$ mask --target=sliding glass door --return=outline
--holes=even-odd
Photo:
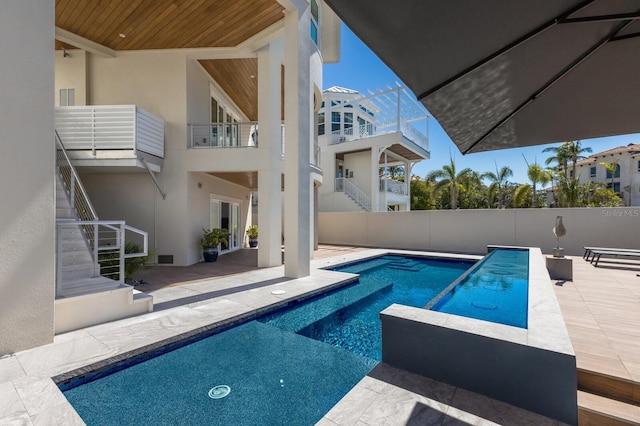
[[[240,243],[242,240],[240,234],[240,203],[232,201],[219,200],[212,197],[210,206],[211,228],[224,228],[229,230],[230,236],[228,244],[222,244],[220,248],[221,252],[232,251],[240,248]]]

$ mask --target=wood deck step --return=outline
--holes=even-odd
[[[640,425],[640,408],[639,406],[581,391],[578,391],[578,424],[581,426],[608,426],[631,425]]]

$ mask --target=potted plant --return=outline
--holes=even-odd
[[[258,242],[257,237],[258,239],[258,226],[254,224],[249,227],[246,231],[246,233],[249,239],[249,245],[251,248],[255,248],[257,246]]]
[[[230,234],[228,229],[223,228],[203,229],[203,236],[201,242],[201,246],[203,250],[203,257],[206,262],[213,262],[217,260],[218,254],[218,246],[222,243],[228,244]]]

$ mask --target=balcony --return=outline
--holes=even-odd
[[[258,122],[235,122],[233,123],[214,123],[210,125],[189,125],[189,149],[224,148],[257,148],[259,143],[259,133]],[[320,148],[318,144],[314,143],[310,155],[310,165],[315,168],[317,172],[321,173],[320,169]],[[281,124],[280,141],[280,151],[283,158],[285,154],[285,127]]]
[[[129,151],[145,153],[158,158],[164,158],[164,120],[135,105],[106,105],[104,106],[81,106],[59,107],[55,108],[55,126],[65,147],[69,151],[91,151],[93,158],[99,158],[99,151]]]

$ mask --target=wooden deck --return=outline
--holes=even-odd
[[[640,424],[640,346],[640,276],[640,262],[626,259],[602,261],[597,268],[578,256],[573,261],[573,282],[555,281],[554,287],[576,355],[577,362],[580,415],[580,425],[601,424]],[[607,411],[611,415],[626,419],[626,423],[613,418],[593,418],[588,414],[593,410]]]

